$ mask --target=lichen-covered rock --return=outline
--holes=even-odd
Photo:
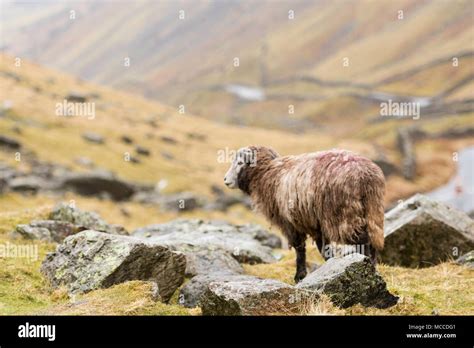
[[[201,245],[197,246],[186,243],[176,243],[166,244],[164,244],[172,250],[179,251],[185,254],[186,258],[186,276],[191,277],[201,274],[207,274],[215,272],[227,271],[235,273],[243,273],[243,268],[235,258],[228,252],[218,249],[212,247],[212,245],[208,247]]]
[[[445,261],[456,255],[466,253],[474,248],[474,221],[464,213],[444,204],[431,200],[423,195],[417,194],[388,212],[385,217],[385,246],[381,256],[383,262],[392,265],[399,265],[407,267],[428,267]]]
[[[84,293],[95,289],[109,287],[115,284],[131,280],[149,280],[157,283],[160,295],[163,301],[167,302],[175,291],[183,283],[186,264],[185,256],[179,252],[174,252],[163,246],[150,244],[132,237],[115,235],[90,230],[86,230],[66,238],[63,243],[58,246],[55,252],[48,254],[41,267],[41,272],[50,282],[53,287],[66,286],[71,293]]]
[[[455,262],[460,265],[464,265],[471,268],[474,268],[474,250],[471,250],[471,251],[459,257]]]
[[[336,257],[329,260],[297,284],[296,288],[308,290],[328,295],[333,303],[342,308],[346,308],[359,303],[365,306],[381,308],[386,308],[395,305],[399,298],[391,294],[387,290],[385,281],[378,273],[368,257],[360,254],[352,254],[342,257]]]
[[[211,248],[229,253],[240,262],[253,264],[258,263],[270,263],[276,261],[270,248],[262,244],[259,240],[255,239],[253,234],[240,231],[235,225],[220,221],[206,221],[195,219],[178,219],[168,223],[152,225],[135,230],[132,234],[137,237],[145,238],[151,241],[172,247],[174,246],[178,247],[183,244],[188,244],[198,248]]]
[[[121,225],[109,224],[104,220],[95,212],[83,211],[74,206],[62,203],[57,205],[49,215],[49,219],[59,221],[73,223],[80,230],[84,230],[88,229],[105,232],[113,234],[127,235],[128,233]]]
[[[271,248],[282,248],[282,243],[281,238],[274,234],[269,232],[265,229],[259,225],[251,223],[241,225],[236,225],[237,230],[241,233],[247,234],[256,240],[262,243],[262,244]]]
[[[312,295],[306,290],[301,290],[282,282],[271,279],[263,279],[251,276],[239,276],[239,279],[230,279],[210,282],[200,300],[201,307],[203,315],[260,315],[297,314],[301,313],[303,303]]]
[[[217,271],[213,273],[205,274],[201,274],[194,277],[188,282],[180,289],[179,303],[184,306],[190,308],[200,306],[200,302],[201,298],[207,289],[211,282],[223,282],[234,281],[247,280],[249,276],[245,275],[232,273],[224,271]]]
[[[41,240],[48,242],[54,242],[59,243],[65,238],[70,235],[72,235],[84,229],[69,222],[64,221],[46,220],[39,220],[37,221],[33,221],[28,224],[23,224],[17,225],[13,233],[14,236],[18,235],[26,239]]]

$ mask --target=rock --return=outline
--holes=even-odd
[[[90,159],[86,157],[78,157],[76,158],[75,159],[75,163],[76,163],[81,166],[87,168],[93,168],[94,166],[94,162]]]
[[[178,212],[191,211],[198,208],[203,206],[203,199],[190,192],[181,192],[181,193],[166,195],[160,195],[159,199],[158,201],[162,210],[169,211],[176,211]]]
[[[90,230],[86,230],[66,238],[63,243],[58,246],[55,252],[48,254],[41,267],[41,272],[50,282],[53,287],[66,286],[70,293],[82,293],[101,288],[106,288],[116,284],[132,280],[145,280],[157,282],[160,297],[164,302],[168,302],[174,292],[183,283],[186,260],[183,254],[171,251],[163,246],[150,244],[132,237],[114,235]]]
[[[281,238],[274,234],[270,233],[262,227],[256,224],[248,223],[249,224],[239,225],[236,226],[240,233],[244,233],[250,236],[254,239],[260,241],[262,244],[271,248],[282,248],[282,243]]]
[[[301,313],[302,304],[306,299],[308,292],[304,290],[301,291],[285,283],[276,280],[268,279],[263,279],[251,276],[239,276],[238,279],[229,279],[214,281],[210,282],[204,293],[200,298],[200,302],[203,315],[256,315],[297,314]]]
[[[414,180],[416,173],[416,158],[414,150],[413,142],[411,138],[411,135],[409,130],[405,128],[399,128],[397,135],[397,141],[399,150],[402,156],[402,172],[405,179],[410,180]]]
[[[47,181],[39,177],[35,176],[19,176],[21,177],[16,177],[8,181],[8,185],[11,190],[19,192],[31,192],[35,193],[42,189],[47,189],[52,188]]]
[[[135,149],[136,153],[141,155],[148,156],[150,155],[150,150],[141,146],[137,145]]]
[[[168,160],[172,160],[174,159],[174,155],[169,152],[163,151],[161,151],[161,153],[162,157]]]
[[[399,170],[398,170],[397,166],[384,157],[380,157],[372,161],[380,167],[385,177],[398,174]]]
[[[96,213],[94,212],[83,211],[73,206],[62,203],[55,207],[49,215],[49,219],[52,220],[72,223],[76,226],[78,230],[82,230],[89,229],[114,234],[125,235],[129,234],[121,225],[109,224]]]
[[[178,141],[174,138],[169,136],[161,136],[160,138],[163,142],[171,144],[176,144],[177,142]]]
[[[185,254],[186,258],[186,269],[185,276],[192,277],[201,274],[207,274],[217,272],[229,272],[237,274],[243,273],[244,271],[242,267],[237,260],[233,257],[231,253],[213,247],[212,245],[208,247],[204,245],[192,245],[185,243],[174,242],[172,243],[162,243],[166,246],[175,251],[179,251]]]
[[[242,195],[230,195],[225,193],[220,186],[212,185],[211,190],[216,197],[215,201],[207,204],[205,208],[209,210],[214,210],[225,211],[231,206],[237,204],[241,204],[245,206],[250,209],[252,204],[250,197]]]
[[[149,240],[169,246],[178,246],[186,244],[201,248],[211,248],[229,253],[240,262],[253,264],[260,263],[270,263],[275,261],[270,248],[254,238],[250,232],[242,232],[234,225],[220,221],[206,221],[195,219],[179,219],[167,223],[151,225],[135,230],[132,235],[138,237],[145,238]]]
[[[86,95],[79,92],[78,92],[72,91],[74,92],[70,92],[66,97],[66,99],[68,102],[72,102],[83,103],[87,101],[87,97]]]
[[[0,135],[0,147],[3,147],[12,150],[17,150],[21,148],[21,146],[20,142],[15,139],[8,137],[4,135]]]
[[[202,142],[204,142],[207,138],[208,137],[204,134],[196,133],[193,132],[189,132],[186,134],[189,139],[196,140]]]
[[[456,260],[455,262],[460,265],[464,265],[470,268],[474,268],[474,250],[470,250],[472,251],[468,252],[457,259]]]
[[[387,308],[396,304],[399,299],[388,292],[385,281],[378,273],[368,257],[357,253],[341,257],[337,257],[331,258],[325,263],[297,284],[296,288],[312,291],[329,296],[334,304],[342,308],[346,308],[359,303],[365,306],[380,308]]]
[[[217,281],[223,282],[230,281],[239,281],[248,279],[247,275],[236,274],[231,272],[222,272],[211,272],[207,274],[201,274],[194,277],[188,282],[180,289],[179,303],[184,306],[190,308],[196,307],[201,305],[200,301],[202,296],[206,291],[210,283]]]
[[[453,256],[453,252],[460,254],[466,253],[474,248],[474,221],[464,213],[439,202],[434,201],[423,195],[417,194],[388,212],[385,217],[385,246],[381,256],[382,261],[390,265],[399,265],[407,267],[428,267],[448,260]]]
[[[120,138],[123,143],[127,144],[131,144],[133,143],[133,139],[130,137],[126,135],[124,135]]]
[[[62,221],[48,220],[41,220],[37,221],[33,221],[28,224],[23,224],[17,225],[13,233],[14,235],[18,235],[26,239],[41,240],[48,242],[54,242],[59,243],[63,241],[67,236],[72,235],[78,232],[84,230],[79,227],[69,222]]]
[[[127,199],[131,197],[135,191],[135,189],[133,185],[119,179],[110,173],[99,171],[93,171],[86,173],[69,173],[63,177],[61,185],[63,189],[71,189],[82,195],[91,196],[99,195],[103,193],[109,194],[111,198],[118,201]]]
[[[105,142],[103,137],[100,135],[95,133],[89,132],[85,132],[87,133],[82,134],[83,139],[89,142],[97,144],[102,144]]]

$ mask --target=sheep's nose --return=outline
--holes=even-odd
[[[230,185],[230,182],[228,182],[226,177],[225,176],[224,181],[225,185],[228,186]]]

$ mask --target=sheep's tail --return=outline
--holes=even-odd
[[[385,183],[382,175],[382,185],[378,185],[366,187],[367,201],[366,210],[367,232],[370,243],[376,250],[381,251],[384,247],[384,201]]]

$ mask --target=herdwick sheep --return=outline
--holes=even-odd
[[[305,242],[308,235],[315,241],[322,256],[326,259],[332,256],[327,247],[345,245],[356,246],[371,257],[372,262],[376,262],[376,252],[382,250],[384,245],[384,204],[385,182],[384,176],[380,168],[370,160],[354,153],[344,150],[334,150],[303,154],[295,156],[279,156],[273,149],[261,146],[252,146],[239,149],[224,179],[225,184],[232,189],[240,189],[251,197],[254,208],[263,214],[273,224],[278,226],[296,252],[296,270],[295,281],[298,282],[307,275]]]

